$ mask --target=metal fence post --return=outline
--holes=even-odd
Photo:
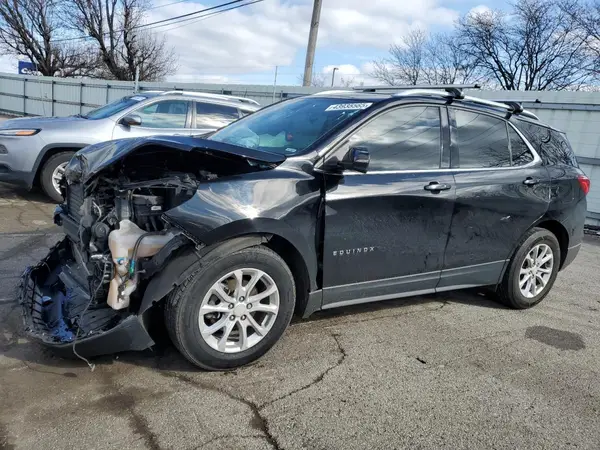
[[[79,113],[82,114],[83,114],[83,90],[84,84],[85,83],[81,82],[80,87],[79,107]]]
[[[26,110],[26,97],[27,99],[26,90],[26,86],[27,78],[24,78],[23,81],[23,115],[25,116],[27,115]]]
[[[52,79],[51,86],[51,116],[54,116],[55,114],[55,97],[54,99],[55,93],[55,88],[54,90],[55,85],[55,81],[53,80]]]
[[[109,97],[109,95],[110,85],[111,84],[107,83],[106,88],[106,100],[105,104],[108,104],[109,102],[110,95]]]

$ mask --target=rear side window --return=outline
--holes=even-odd
[[[381,114],[354,134],[349,140],[349,147],[362,147],[368,150],[370,155],[369,171],[435,169],[439,168],[441,151],[441,138],[440,109],[436,107],[420,107],[403,107]]]
[[[240,116],[237,108],[218,104],[205,103],[201,102],[196,102],[196,128],[202,128],[219,129],[238,119]]]
[[[518,127],[538,153],[545,165],[567,165],[575,167],[579,167],[574,153],[566,136],[562,133],[543,126],[523,121],[519,121]]]
[[[459,149],[459,168],[480,168],[509,167],[511,163],[506,121],[483,114],[454,109],[456,125],[454,131],[456,135],[455,139]]]
[[[533,155],[526,144],[518,133],[509,125],[508,131],[511,147],[511,162],[513,166],[520,166],[525,165],[533,161],[534,159]]]

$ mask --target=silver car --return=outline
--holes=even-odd
[[[221,95],[178,91],[149,91],[128,96],[82,115],[66,117],[37,117],[13,119],[0,122],[0,181],[21,185],[29,188],[38,183],[47,195],[57,202],[62,200],[58,185],[67,163],[76,151],[88,145],[115,139],[155,135],[185,135],[204,134],[220,128],[260,108],[259,103],[251,99]]]

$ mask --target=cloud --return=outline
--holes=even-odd
[[[492,12],[492,11],[488,6],[484,5],[478,5],[472,8],[471,8],[467,14],[468,15],[486,14]]]
[[[17,74],[17,60],[15,57],[7,55],[0,55],[0,72],[3,72],[13,74]]]
[[[270,0],[206,18],[158,28],[153,31],[166,37],[168,43],[179,56],[178,74],[169,78],[179,80],[216,75],[231,80],[237,74],[272,71],[275,66],[289,66],[294,63],[297,54],[306,48],[313,0]],[[425,28],[432,26],[450,26],[458,16],[457,11],[441,6],[439,0],[424,0],[405,2],[394,0],[380,0],[368,2],[361,0],[329,0],[323,3],[318,42],[318,49],[333,49],[347,46],[364,47],[376,50],[386,50],[391,43],[398,41],[405,32],[415,25]],[[208,6],[200,3],[184,2],[151,10],[147,18],[148,22],[155,21],[200,10]],[[297,72],[302,73],[302,67],[294,67]],[[159,0],[165,5],[171,0]]]

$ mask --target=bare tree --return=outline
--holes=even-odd
[[[176,69],[176,58],[172,50],[168,48],[164,37],[160,37],[142,27],[144,16],[149,7],[147,0],[69,0],[73,6],[73,26],[82,30],[96,43],[103,64],[102,71],[102,76],[119,80],[131,81],[135,79],[136,69],[139,69],[139,80],[144,81],[153,81],[160,80]]]
[[[594,63],[586,50],[587,34],[574,18],[560,7],[556,0],[521,0],[513,5],[513,10],[511,14],[498,11],[490,11],[468,14],[460,19],[457,26],[459,48],[464,55],[476,65],[474,66],[501,88],[507,90],[561,90],[580,86],[591,78],[591,69]]]
[[[583,35],[587,37],[585,44],[586,51],[594,61],[593,71],[596,75],[600,74],[600,0],[589,1],[584,3],[577,0],[562,0],[559,4],[560,9],[581,27]]]
[[[472,63],[460,49],[456,41],[456,36],[449,34],[437,34],[431,35],[421,30],[417,29],[408,33],[403,39],[400,45],[393,44],[390,48],[388,58],[373,62],[374,67],[371,76],[390,85],[444,84],[465,83],[476,81],[481,81],[481,75],[477,73]]]
[[[380,80],[390,85],[397,85],[401,84],[416,85],[422,80],[428,36],[425,32],[416,28],[403,37],[401,44],[391,44],[389,51],[389,57],[378,61],[373,62],[374,67],[371,76]]]
[[[4,53],[24,57],[33,63],[40,74],[47,76],[52,76],[56,75],[65,77],[87,75],[94,71],[96,64],[96,54],[87,44],[78,42],[69,42],[61,40],[65,35],[66,30],[62,25],[62,17],[65,6],[64,0],[0,0],[0,48]]]
[[[313,72],[310,86],[313,87],[323,87],[327,86],[327,81],[328,83],[327,77],[325,74],[321,73],[314,73]],[[303,75],[298,75],[297,79],[300,84],[303,82]]]

